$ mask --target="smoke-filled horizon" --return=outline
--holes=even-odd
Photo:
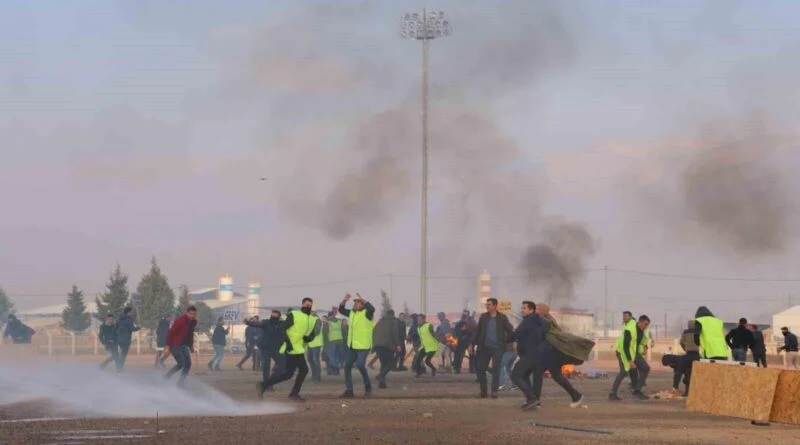
[[[12,295],[53,295],[75,282],[90,292],[101,289],[107,273],[118,262],[135,277],[155,254],[173,283],[212,284],[221,272],[269,283],[323,282],[352,277],[418,273],[420,160],[420,43],[398,39],[401,16],[425,5],[354,2],[341,7],[297,2],[243,3],[236,10],[204,1],[161,7],[108,4],[92,15],[77,4],[56,12],[32,6],[3,10],[0,53],[11,69],[0,75],[0,129],[7,135],[0,173],[0,195],[10,210],[0,223],[0,284]],[[794,177],[797,105],[793,85],[799,65],[791,56],[800,34],[792,20],[798,6],[757,3],[694,2],[690,5],[577,2],[506,2],[501,9],[478,1],[444,1],[441,6],[452,22],[454,35],[431,44],[430,273],[434,276],[475,276],[483,270],[525,275],[522,265],[541,267],[529,275],[574,277],[548,291],[521,281],[504,289],[514,299],[529,292],[541,300],[554,291],[571,305],[599,309],[604,286],[595,278],[553,273],[562,265],[613,266],[687,275],[789,277],[796,258],[796,210],[790,190],[798,184]],[[648,299],[660,310],[692,312],[697,304],[661,303],[652,286],[631,280],[614,286],[620,306]],[[456,307],[475,294],[475,281],[464,280],[431,285],[431,311]],[[388,287],[382,280],[278,290],[269,298],[286,305],[305,292],[336,301],[347,286]],[[551,221],[566,221],[563,230],[588,247],[562,254],[543,233]],[[710,288],[673,281],[663,289],[705,298]],[[397,300],[416,303],[414,279],[396,281]],[[756,300],[767,290],[732,289],[725,297]],[[27,307],[60,302],[60,297],[41,297]],[[44,26],[51,21],[79,24],[73,29]],[[581,224],[587,237],[566,229]]]

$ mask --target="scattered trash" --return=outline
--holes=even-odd
[[[582,405],[582,408],[587,409],[588,409],[588,405],[584,405],[586,404]]]
[[[423,413],[423,418],[433,418],[433,413]]]
[[[660,400],[679,400],[686,399],[681,394],[672,390],[664,390],[657,393],[650,398]]]
[[[347,408],[349,406],[343,403],[342,405],[341,403],[341,407],[343,408]]]
[[[165,432],[165,430],[158,430],[157,434],[164,434]]]

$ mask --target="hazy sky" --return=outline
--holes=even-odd
[[[420,44],[398,38],[399,18],[426,5],[422,2],[206,1],[5,1],[0,4],[0,179],[0,282],[21,309],[60,302],[74,281],[91,295],[101,291],[108,273],[118,261],[136,284],[154,254],[173,285],[213,286],[219,273],[232,273],[240,286],[251,278],[263,281],[265,305],[290,303],[308,294],[327,307],[348,290],[374,295],[391,284],[396,303],[416,308],[419,240],[419,155],[417,114],[402,114],[418,107]],[[455,32],[431,48],[432,118],[431,173],[431,276],[430,293],[430,309],[459,309],[463,298],[475,299],[476,271],[485,268],[498,275],[497,295],[520,301],[524,280],[513,247],[524,248],[531,228],[550,216],[585,223],[598,247],[586,264],[591,270],[609,266],[609,310],[647,312],[655,319],[686,320],[701,303],[729,319],[743,315],[760,318],[800,300],[800,281],[754,282],[657,277],[618,271],[642,271],[678,275],[799,279],[795,204],[790,191],[798,185],[794,121],[800,116],[797,52],[800,48],[799,3],[788,1],[442,1],[432,7],[445,9]],[[685,198],[686,168],[710,147],[753,137],[743,150],[742,176],[722,178],[698,204]],[[390,186],[343,187],[360,200],[377,199],[376,207],[331,207],[331,190],[382,152],[392,154],[375,181],[396,177]],[[603,271],[591,271],[570,305],[603,311]],[[743,249],[726,234],[726,224],[739,217],[741,231],[767,233],[769,249]],[[352,234],[340,241],[322,231],[331,214],[359,214]],[[488,137],[457,117],[474,111],[499,134]],[[467,182],[482,200],[465,211],[459,200]],[[720,210],[714,205],[719,194],[742,196]],[[756,193],[738,192],[741,178],[758,188]],[[370,134],[376,119],[392,131]],[[457,139],[459,124],[476,133]],[[761,162],[757,175],[746,169]],[[782,224],[760,226],[776,217]]]

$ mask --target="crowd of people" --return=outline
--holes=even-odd
[[[459,321],[453,324],[440,312],[435,329],[425,314],[398,314],[389,308],[377,319],[375,307],[358,293],[355,298],[347,294],[336,309],[319,317],[311,298],[303,298],[300,308],[284,314],[274,309],[268,319],[246,319],[245,354],[236,366],[240,371],[248,360],[252,360],[252,370],[263,373],[257,388],[259,399],[279,383],[295,378],[288,398],[300,402],[305,401],[299,393],[309,372],[314,383],[322,380],[322,362],[328,376],[344,373],[344,398],[355,398],[354,367],[360,375],[365,397],[370,397],[373,387],[369,372],[377,361],[381,365],[374,379],[379,388],[388,388],[387,377],[391,372],[408,371],[407,362],[411,357],[410,370],[418,378],[444,370],[459,374],[464,370],[476,374],[480,398],[498,398],[499,390],[518,389],[524,396],[523,409],[539,408],[544,375],[548,374],[570,396],[570,407],[579,407],[584,398],[561,373],[564,365],[580,365],[589,358],[595,342],[563,331],[546,305],[524,300],[520,308],[521,320],[515,328],[506,314],[499,312],[497,299],[488,298],[484,312],[476,319],[475,314],[464,310]],[[729,354],[737,361],[745,361],[749,348],[757,365],[766,367],[764,337],[757,327],[742,317],[738,326],[725,334],[722,321],[701,305],[679,341],[685,353],[679,356],[668,354],[663,357],[663,363],[674,368],[673,390],[678,392],[681,379],[685,385],[684,396],[688,394],[693,363],[701,359],[728,360]],[[615,344],[619,370],[608,397],[612,401],[621,400],[618,389],[628,377],[634,398],[647,399],[644,389],[651,369],[646,358],[650,340],[648,315],[635,316],[625,310],[621,332]],[[191,367],[197,312],[193,306],[172,322],[167,315],[160,321],[156,330],[157,353],[154,366],[165,367],[164,360],[171,355],[177,364],[164,375],[167,379],[180,371],[179,385],[183,385]],[[100,365],[104,368],[113,361],[122,373],[133,333],[140,329],[130,316],[131,308],[126,308],[117,320],[109,314],[100,329],[99,338],[109,352],[109,357]],[[210,337],[215,352],[208,369],[219,372],[230,331],[220,317]],[[786,343],[777,351],[786,350],[789,365],[798,368],[798,339],[785,327],[781,329]],[[438,356],[439,368],[432,361]]]
[[[443,313],[437,314],[438,322],[435,328],[425,314],[396,314],[390,308],[377,318],[375,307],[358,293],[355,298],[347,294],[336,309],[321,317],[313,310],[314,302],[311,298],[303,298],[300,308],[284,314],[273,310],[269,319],[260,320],[256,317],[246,320],[245,354],[236,366],[242,371],[246,360],[252,360],[252,369],[262,371],[262,380],[257,385],[257,394],[261,398],[279,383],[295,378],[288,397],[299,402],[304,400],[300,393],[309,372],[313,381],[321,381],[322,361],[329,376],[344,372],[344,391],[340,397],[351,398],[356,396],[356,386],[363,386],[363,396],[368,397],[373,393],[373,381],[381,388],[388,387],[388,375],[392,372],[411,370],[418,379],[445,370],[458,374],[463,370],[477,374],[480,398],[496,398],[502,389],[519,389],[525,397],[522,409],[539,407],[544,374],[549,371],[553,378],[571,397],[570,406],[579,406],[584,398],[560,372],[564,364],[579,364],[588,359],[595,342],[563,332],[549,312],[547,305],[524,301],[521,308],[522,320],[515,329],[506,315],[498,311],[498,301],[493,298],[487,299],[485,312],[476,321],[474,315],[465,310],[458,322],[452,324]],[[361,385],[356,385],[353,378],[354,367],[361,378]],[[381,365],[372,379],[370,374],[376,361]],[[224,337],[220,323],[214,331]],[[433,362],[438,355],[438,368]],[[411,357],[410,369],[405,366]]]

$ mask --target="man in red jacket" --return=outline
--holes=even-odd
[[[171,353],[177,364],[165,374],[165,379],[169,379],[174,374],[179,371],[181,372],[178,382],[178,387],[183,387],[185,379],[191,368],[191,355],[194,351],[193,344],[194,334],[194,330],[197,323],[196,319],[197,311],[196,306],[189,306],[186,313],[176,318],[167,334],[166,344],[164,349],[163,358],[165,358]]]

